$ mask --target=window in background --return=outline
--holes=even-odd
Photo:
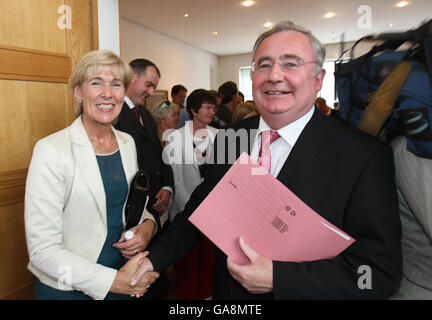
[[[251,69],[251,67],[250,66],[239,67],[239,91],[241,91],[244,95],[244,99],[245,101],[249,100],[253,100],[252,91]]]
[[[325,99],[328,106],[329,106],[334,109],[335,95],[335,80],[334,76],[335,66],[335,60],[326,60],[323,65],[323,67],[326,71],[326,74],[324,78],[322,87],[317,96]]]

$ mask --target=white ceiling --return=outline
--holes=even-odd
[[[267,29],[262,25],[268,21],[277,22],[285,20],[290,20],[311,30],[314,35],[325,44],[340,42],[342,32],[346,41],[353,41],[367,34],[387,31],[392,32],[410,29],[419,25],[423,20],[432,18],[432,0],[412,0],[409,5],[403,8],[395,8],[396,0],[331,0],[327,1],[319,0],[256,0],[254,5],[250,7],[241,6],[242,0],[120,0],[120,13],[121,17],[200,48],[219,56],[251,52],[254,43],[259,34]],[[358,27],[358,21],[362,22],[368,11],[359,11],[359,7],[364,5],[369,6],[371,15],[371,29],[362,29]],[[337,13],[333,19],[326,19],[322,16],[329,11]],[[189,14],[188,18],[183,17],[185,13]]]

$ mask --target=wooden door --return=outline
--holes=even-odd
[[[0,7],[0,156],[0,299],[31,299],[33,295],[33,275],[26,269],[29,259],[25,240],[24,221],[24,204],[25,180],[34,145],[40,139],[69,125],[74,120],[74,101],[67,84],[72,69],[84,53],[98,48],[97,13],[97,0],[0,0]]]

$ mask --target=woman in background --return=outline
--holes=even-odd
[[[232,123],[236,122],[240,120],[248,118],[253,116],[258,115],[258,113],[256,105],[251,101],[246,101],[248,102],[242,102],[236,106],[234,110],[233,109],[232,119]]]
[[[164,138],[171,132],[167,132],[164,136],[164,132],[169,129],[176,129],[179,118],[180,106],[177,104],[171,103],[168,101],[163,102],[157,107],[153,116],[158,127],[158,131],[161,142],[164,147],[165,142]]]
[[[328,106],[325,99],[320,97],[316,99],[315,104],[322,113],[326,115],[331,115],[332,111],[331,107]]]
[[[197,89],[190,94],[187,101],[188,110],[193,120],[185,122],[185,126],[172,132],[167,138],[167,144],[164,151],[166,157],[173,153],[174,159],[169,159],[172,167],[175,184],[174,202],[170,212],[169,218],[171,222],[177,213],[183,211],[185,205],[194,190],[202,181],[207,161],[212,155],[213,143],[217,130],[209,125],[213,120],[215,113],[216,98],[209,91],[202,89]],[[205,299],[210,297],[212,291],[211,278],[214,262],[214,245],[205,237],[196,247],[176,263],[175,267],[176,289],[176,298],[183,300]]]

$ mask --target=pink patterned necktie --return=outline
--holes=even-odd
[[[270,130],[266,130],[261,132],[261,147],[259,152],[258,161],[259,164],[270,172],[271,166],[271,158],[270,145],[281,136],[279,134],[277,131]]]

